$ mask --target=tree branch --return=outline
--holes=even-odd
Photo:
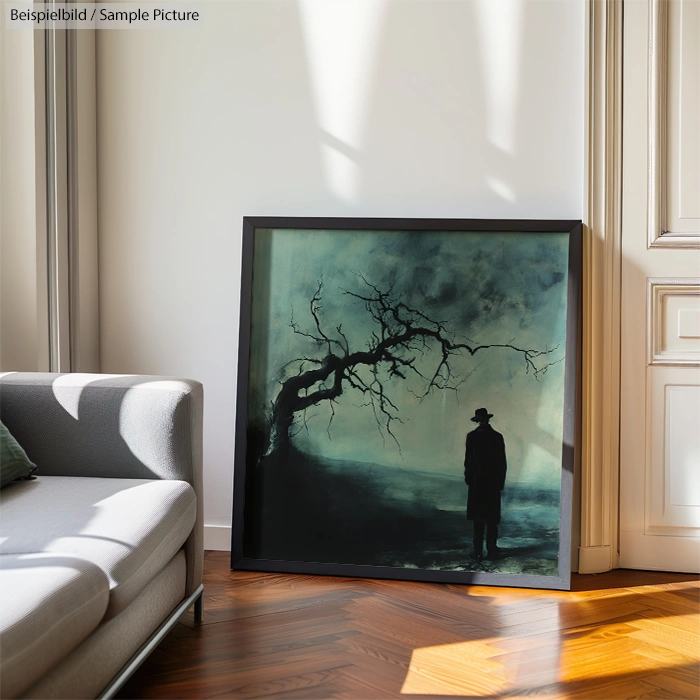
[[[343,289],[342,293],[361,303],[375,324],[364,350],[351,352],[349,342],[339,323],[335,328],[340,340],[330,336],[322,329],[322,308],[323,282],[322,278],[308,306],[317,332],[302,331],[292,315],[290,325],[295,334],[309,338],[318,346],[325,346],[326,355],[320,359],[301,357],[286,363],[282,369],[298,362],[300,366],[297,374],[284,380],[273,405],[271,422],[275,436],[289,428],[296,413],[303,412],[306,426],[305,410],[326,400],[331,401],[331,416],[326,430],[330,440],[330,427],[335,415],[334,400],[343,393],[344,384],[364,394],[367,398],[383,439],[385,432],[402,449],[391,425],[396,421],[401,422],[398,408],[387,394],[388,380],[406,380],[409,372],[425,383],[421,394],[411,393],[423,400],[435,389],[456,391],[482,363],[463,376],[454,371],[453,360],[462,355],[474,356],[488,349],[503,348],[520,354],[524,360],[526,373],[538,380],[546,373],[548,368],[562,361],[564,356],[550,362],[550,357],[559,347],[541,350],[518,347],[514,339],[507,343],[476,344],[464,335],[458,336],[449,332],[447,321],[432,319],[422,312],[410,307],[394,294],[392,287],[385,291],[372,284],[361,273],[356,273],[369,290],[365,294]],[[419,358],[422,363],[431,351],[437,349],[439,360],[432,374],[424,374],[417,365]],[[372,378],[365,380],[358,371],[363,367],[369,368]],[[312,368],[304,369],[304,362],[311,364]],[[335,348],[340,348],[341,355],[334,354]],[[387,373],[383,378],[379,369]]]

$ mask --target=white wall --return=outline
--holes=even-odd
[[[37,235],[36,231],[34,93],[34,44],[32,32],[6,28],[4,18],[0,25],[0,371],[21,370],[38,370],[37,285]]]
[[[227,0],[202,4],[203,26],[164,31],[120,30],[97,33],[101,371],[175,374],[198,378],[205,385],[205,515],[207,546],[227,548],[231,515],[241,220],[244,215],[323,215],[533,218],[582,218],[583,191],[584,5],[582,0]]]

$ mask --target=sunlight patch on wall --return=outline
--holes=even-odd
[[[387,6],[387,0],[299,0],[300,14],[319,128],[332,138],[320,138],[321,155],[329,190],[340,199],[350,202],[355,202],[358,196],[360,165],[349,153],[354,149],[359,149],[365,129],[373,69],[379,36]]]
[[[496,194],[506,201],[512,204],[517,201],[517,195],[512,187],[501,179],[491,176],[486,176],[486,183]]]
[[[331,192],[340,199],[350,202],[357,200],[359,180],[359,165],[346,154],[336,149],[332,145],[321,143],[321,157],[327,183]]]
[[[477,34],[479,41],[483,67],[488,119],[488,139],[497,147],[508,154],[515,153],[515,135],[517,119],[517,100],[519,92],[519,72],[521,64],[521,52],[523,33],[523,0],[476,0],[475,7],[479,30]]]

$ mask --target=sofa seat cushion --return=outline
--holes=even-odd
[[[193,528],[196,515],[196,497],[192,487],[186,481],[45,476],[39,476],[36,480],[16,483],[0,492],[0,506],[2,510],[2,529],[0,539],[0,554],[14,554],[35,552],[65,554],[85,559],[99,566],[109,578],[110,598],[105,619],[111,618],[127,607],[172,558],[182,546]]]
[[[97,628],[103,618],[109,602],[109,581],[103,570],[96,565],[83,559],[60,554],[18,554],[0,555],[0,693],[3,698],[16,697],[70,653]]]

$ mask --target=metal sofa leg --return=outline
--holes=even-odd
[[[118,691],[145,660],[183,615],[195,604],[195,620],[201,621],[203,613],[203,587],[201,583],[196,591],[181,603],[150,637],[122,668],[104,690],[97,696],[97,700],[108,700],[114,697]]]
[[[194,606],[194,620],[197,624],[203,622],[203,591],[195,601]]]

